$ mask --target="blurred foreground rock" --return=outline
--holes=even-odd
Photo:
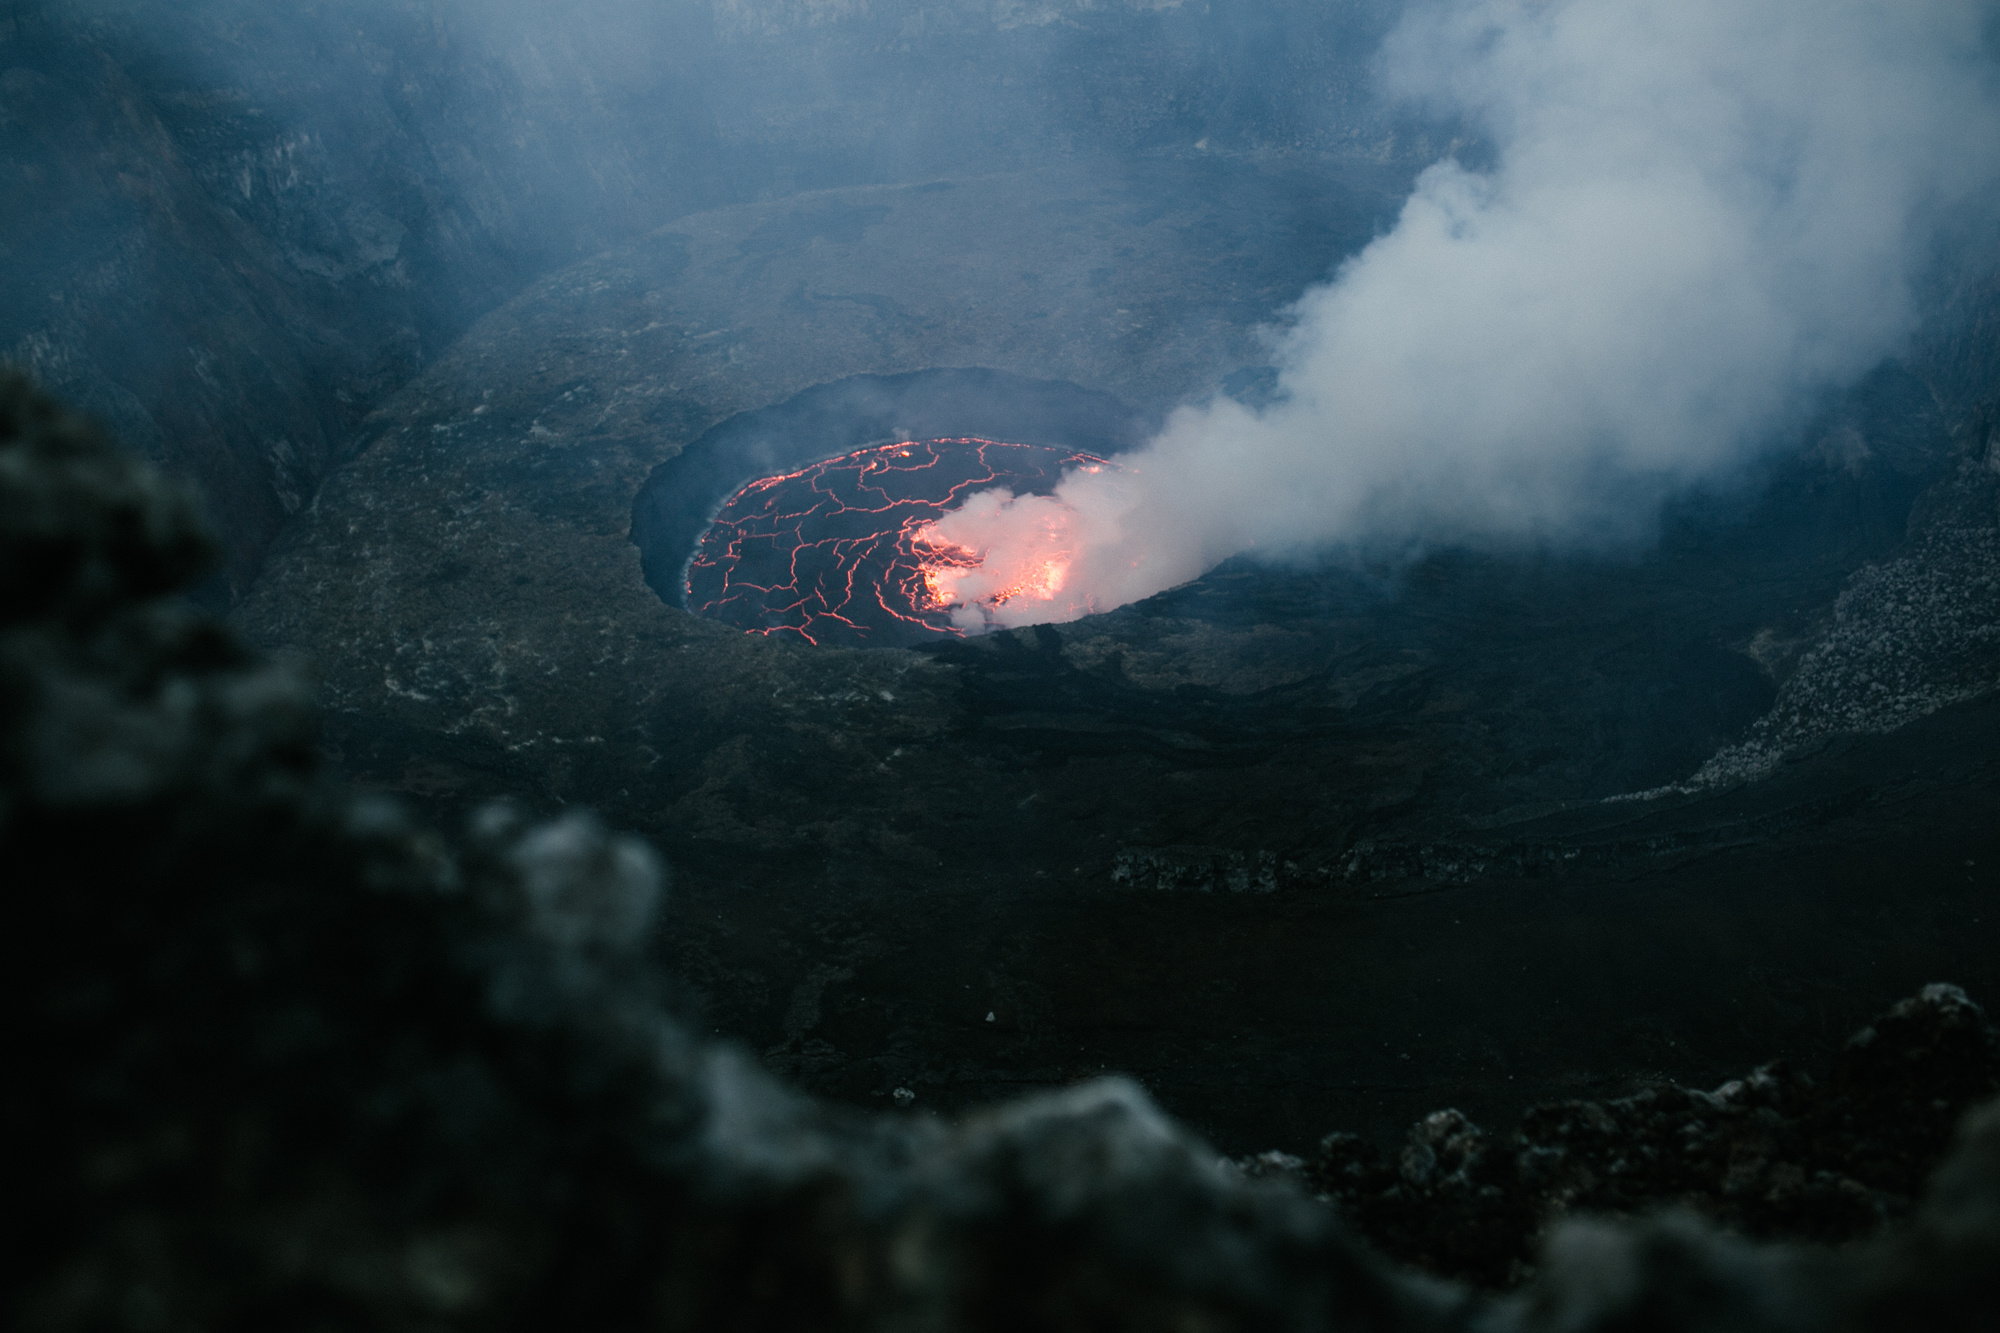
[[[2000,1112],[1976,1114],[1909,1219],[1846,1251],[1745,1241],[1691,1215],[1561,1226],[1547,1239],[1535,1284],[1503,1300],[1398,1269],[1371,1254],[1330,1209],[1289,1184],[1254,1180],[1165,1119],[1133,1084],[1105,1079],[946,1124],[922,1117],[861,1117],[795,1096],[729,1049],[696,1041],[675,1018],[672,985],[649,960],[673,920],[664,871],[647,848],[576,815],[538,828],[497,807],[452,841],[337,783],[317,765],[308,691],[174,598],[213,558],[189,497],[100,441],[18,380],[0,386],[0,852],[6,866],[0,974],[17,1053],[0,1101],[10,1144],[13,1241],[4,1251],[7,1316],[20,1329],[533,1328],[1596,1329],[1984,1327],[2000,1293]],[[1899,1009],[1849,1051],[1830,1100],[1774,1071],[1714,1094],[1666,1093],[1539,1114],[1508,1153],[1447,1112],[1426,1122],[1387,1184],[1408,1219],[1470,1194],[1477,1226],[1518,1245],[1544,1228],[1548,1211],[1721,1199],[1716,1216],[1754,1232],[1837,1236],[1904,1207],[1963,1102],[1991,1088],[1992,1036],[1969,1003],[1941,988]],[[1318,1186],[1389,1169],[1336,1141],[1312,1166]],[[1358,1217],[1391,1251],[1492,1281],[1483,1259],[1451,1260]]]

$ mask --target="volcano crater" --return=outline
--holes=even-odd
[[[808,389],[780,403],[731,416],[652,471],[634,501],[632,532],[649,585],[671,605],[751,632],[852,647],[910,646],[963,634],[929,580],[940,562],[964,561],[971,553],[923,550],[919,528],[978,491],[1002,487],[1019,494],[1050,494],[1067,470],[1102,468],[1146,437],[1149,422],[1112,395],[1068,383],[979,369],[933,369],[891,376],[861,375]]]

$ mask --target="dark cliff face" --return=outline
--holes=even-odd
[[[241,588],[288,517],[310,498],[366,410],[428,360],[474,316],[552,260],[591,250],[719,187],[686,160],[711,146],[673,131],[641,143],[602,106],[579,114],[524,79],[432,7],[89,6],[13,5],[0,25],[6,96],[4,161],[12,206],[1,229],[8,283],[0,355],[32,369],[166,466],[196,482],[226,542],[228,587]],[[673,65],[658,72],[670,95]]]
[[[1391,130],[1370,105],[1363,71],[1383,21],[1378,4],[1013,8],[909,3],[827,11],[783,4],[651,6],[604,0],[559,12],[496,4],[175,4],[11,0],[0,12],[0,170],[10,205],[0,223],[0,358],[25,366],[201,491],[227,547],[223,596],[246,585],[279,531],[351,447],[362,416],[481,315],[539,273],[704,207],[838,186],[986,172],[1066,159],[1204,146],[1241,151],[1428,153]]]

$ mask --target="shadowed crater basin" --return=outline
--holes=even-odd
[[[1872,682],[1824,663],[1843,642],[1894,644],[1978,609],[1948,601],[1973,575],[1897,574],[1936,530],[1991,532],[1999,472],[1958,449],[1916,372],[1891,373],[1830,408],[1828,422],[1743,485],[1676,505],[1646,549],[1594,556],[1438,551],[1397,566],[1225,564],[1179,590],[1075,622],[865,651],[752,632],[683,609],[685,566],[725,502],[747,484],[900,439],[1051,443],[1115,459],[1188,394],[1269,392],[1245,329],[1301,281],[1296,270],[1229,271],[1200,228],[1124,222],[1131,190],[1055,174],[843,196],[881,220],[796,255],[744,244],[798,204],[726,210],[592,260],[493,316],[379,418],[376,443],[336,477],[241,614],[261,644],[315,653],[326,668],[327,746],[361,780],[461,822],[493,795],[550,807],[584,805],[655,840],[674,864],[674,923],[660,947],[712,1030],[821,1095],[882,1107],[902,1088],[939,1114],[1113,1070],[1132,1074],[1224,1151],[1307,1150],[1333,1125],[1394,1136],[1441,1105],[1490,1124],[1521,1106],[1662,1075],[1707,1085],[1780,1048],[1812,1054],[1903,993],[1944,976],[1990,994],[2000,919],[1991,912],[1997,711],[1979,700],[1894,733],[1831,741],[1751,783],[1607,804],[1603,799],[1683,781],[1813,681],[1815,709],[1873,697]],[[1048,256],[1128,247],[1098,289],[1086,258],[1056,272]],[[895,309],[811,294],[882,294]]]

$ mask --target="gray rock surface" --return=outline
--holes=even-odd
[[[1851,578],[1833,606],[1832,625],[1803,651],[1780,690],[1771,712],[1756,722],[1744,740],[1717,753],[1676,790],[1686,791],[1764,777],[1790,754],[1829,736],[1887,732],[1953,704],[1980,697],[2000,688],[2000,446],[2000,431],[1981,417],[1968,426],[1956,461],[1911,519],[1911,541],[1897,558],[1864,567]]]

